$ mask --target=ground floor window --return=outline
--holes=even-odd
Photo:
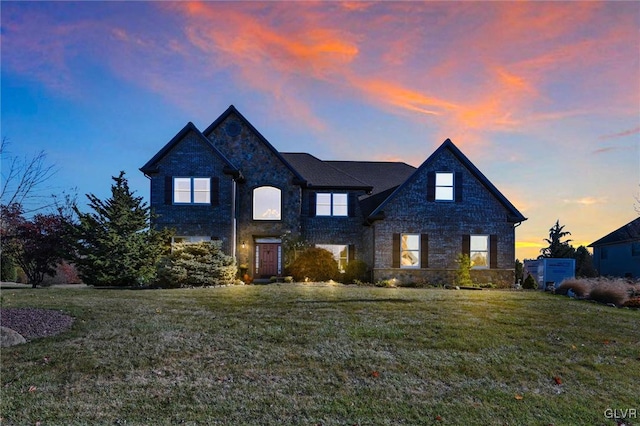
[[[472,268],[489,268],[489,235],[470,235],[470,253],[469,255]]]
[[[315,245],[318,248],[324,249],[331,252],[338,263],[339,270],[342,272],[345,272],[348,261],[348,245],[319,244]]]
[[[420,268],[420,234],[401,234],[400,255],[400,266],[404,268]]]

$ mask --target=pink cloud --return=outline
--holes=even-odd
[[[640,133],[640,127],[636,127],[631,129],[620,132],[600,136],[599,139],[602,140],[614,139],[621,138],[633,135]]]

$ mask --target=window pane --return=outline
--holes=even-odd
[[[191,179],[189,178],[175,178],[174,181],[174,189],[177,191],[189,191],[190,193],[191,187]]]
[[[436,186],[453,186],[453,173],[436,173]]]
[[[348,199],[347,194],[333,194],[333,216],[348,216]]]
[[[331,193],[317,193],[316,196],[316,216],[331,216]]]
[[[436,191],[435,196],[436,200],[443,200],[452,201],[453,199],[453,187],[436,187]]]
[[[281,218],[280,212],[281,204],[281,192],[278,188],[267,186],[255,188],[253,199],[253,220],[280,220]]]
[[[471,251],[487,251],[488,247],[488,236],[482,235],[478,236],[476,235],[472,235],[470,239],[470,247]]]
[[[210,203],[210,178],[193,178],[194,192],[194,196],[193,203]]]
[[[174,203],[191,203],[191,178],[174,178]]]
[[[476,252],[472,251],[470,254],[471,267],[487,267],[488,265],[487,253],[485,252]]]

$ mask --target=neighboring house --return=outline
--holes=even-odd
[[[593,250],[593,258],[594,266],[601,276],[612,276],[634,278],[640,277],[640,218],[637,218],[596,241],[589,245]]]
[[[473,261],[472,279],[510,287],[514,280],[515,228],[526,219],[448,138],[418,169],[402,162],[324,161],[306,153],[279,153],[235,107],[231,106],[202,133],[190,122],[140,169],[150,179],[152,208],[156,216],[153,226],[174,228],[176,241],[221,240],[225,251],[235,256],[240,267],[255,278],[284,275],[289,250],[294,243],[303,242],[325,248],[333,252],[341,268],[354,258],[363,261],[371,268],[373,281],[392,279],[410,282],[451,283],[457,267],[456,258],[461,253],[467,253]]]

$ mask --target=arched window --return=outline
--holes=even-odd
[[[263,186],[254,189],[253,194],[253,220],[281,220],[281,190],[271,186]]]

